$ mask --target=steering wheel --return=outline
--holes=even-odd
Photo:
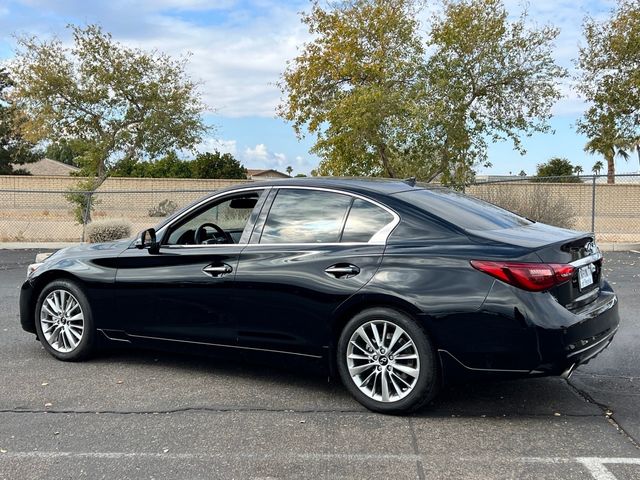
[[[233,243],[233,240],[230,234],[226,232],[220,227],[213,223],[204,223],[196,229],[194,236],[195,244],[205,244],[210,242],[206,237],[206,228],[209,227],[214,229],[220,235],[224,238],[220,238],[216,236],[213,243]]]

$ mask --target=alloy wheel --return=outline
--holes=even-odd
[[[348,370],[352,380],[359,389],[370,398],[382,402],[395,402],[407,396],[412,391],[416,384],[420,373],[420,361],[416,345],[410,335],[403,329],[391,321],[383,320],[373,320],[362,325],[352,334],[347,347],[346,357]]]
[[[76,297],[67,290],[58,289],[50,292],[43,301],[40,312],[40,322],[42,331],[45,339],[52,348],[58,352],[63,353],[69,353],[76,349],[82,339],[84,330],[84,314],[80,305]]]

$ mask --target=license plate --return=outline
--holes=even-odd
[[[587,266],[583,267],[578,270],[579,287],[581,291],[582,290],[587,287],[593,284],[593,276],[591,266],[587,265]]]

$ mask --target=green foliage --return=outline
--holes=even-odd
[[[545,163],[537,165],[537,179],[534,181],[561,183],[576,183],[581,181],[578,176],[574,176],[575,168],[568,159],[564,158],[554,157]],[[544,177],[552,177],[554,178],[544,179]]]
[[[91,215],[97,203],[99,203],[93,191],[95,184],[94,179],[87,179],[82,181],[81,181],[74,187],[69,190],[69,193],[65,194],[65,198],[72,204],[74,216],[75,220],[80,224],[85,225],[91,222]]]
[[[191,149],[199,142],[206,129],[200,116],[204,108],[194,82],[185,75],[185,59],[175,60],[159,52],[147,52],[125,46],[115,41],[97,25],[84,27],[70,26],[73,36],[73,46],[64,45],[61,40],[41,41],[34,37],[19,38],[17,54],[12,64],[12,72],[16,80],[13,96],[18,105],[26,112],[27,118],[21,128],[25,138],[35,142],[45,140],[53,142],[74,139],[82,142],[87,148],[78,162],[83,168],[83,174],[97,177],[93,189],[106,178],[110,166],[120,161],[129,162],[143,158],[155,158],[175,149]]]
[[[81,140],[77,139],[62,139],[58,141],[50,143],[45,150],[45,157],[76,167],[82,167],[82,161],[90,149],[90,147]]]
[[[175,152],[171,152],[167,155],[153,162],[138,162],[134,161],[120,162],[111,172],[112,176],[127,177],[172,178],[192,178],[207,179],[211,178],[232,179],[246,179],[247,170],[229,153],[222,154],[216,151],[199,154],[192,160],[184,160],[179,158]]]
[[[601,174],[600,173],[604,168],[604,166],[602,162],[600,161],[596,161],[598,162],[595,162],[592,168],[592,172],[597,175]]]
[[[559,31],[550,27],[526,28],[526,14],[515,20],[510,20],[501,0],[443,0],[444,9],[433,17],[428,37],[428,49],[424,48],[417,18],[417,2],[410,0],[349,0],[325,9],[316,2],[311,12],[301,18],[315,37],[288,66],[279,85],[286,99],[277,112],[291,123],[300,137],[306,131],[318,136],[312,150],[323,158],[316,173],[322,175],[381,175],[429,179],[439,174],[445,183],[462,185],[471,177],[473,165],[487,162],[487,142],[510,139],[518,151],[524,152],[519,135],[547,131],[551,107],[560,96],[557,83],[567,72],[554,63],[550,48]]]
[[[640,4],[635,0],[619,0],[610,17],[602,21],[587,18],[584,25],[585,46],[580,49],[579,62],[580,74],[578,88],[590,105],[578,124],[578,131],[586,135],[589,140],[585,148],[588,152],[603,155],[607,163],[608,183],[615,183],[615,159],[616,155],[626,158],[631,150],[636,149],[640,143]]]
[[[431,112],[430,125],[441,140],[438,146],[436,160],[442,162],[438,169],[446,183],[461,184],[475,164],[487,162],[487,141],[511,140],[517,152],[525,153],[519,136],[550,131],[547,121],[551,115],[551,108],[561,95],[558,88],[558,80],[566,76],[566,71],[555,64],[552,55],[553,42],[560,31],[553,27],[527,28],[527,11],[512,21],[501,0],[467,0],[455,1],[444,0],[444,14],[434,16],[430,33],[429,46],[435,51],[428,60],[426,69],[429,87],[426,102]]]
[[[204,153],[197,155],[195,159],[190,163],[193,178],[212,178],[235,179],[247,179],[247,172],[240,162],[234,158],[231,154],[227,153],[222,154],[216,151],[213,153]]]
[[[29,174],[25,169],[15,169],[12,164],[21,164],[31,162],[37,160],[41,155],[35,148],[33,144],[25,140],[19,132],[19,127],[24,120],[19,109],[16,108],[8,93],[15,84],[4,69],[0,69],[0,175],[21,174]]]
[[[393,165],[410,145],[419,143],[425,132],[416,120],[417,100],[424,89],[420,73],[424,51],[415,18],[416,11],[411,0],[352,0],[338,3],[334,8],[324,9],[319,2],[314,2],[311,12],[301,17],[315,39],[302,47],[300,55],[293,60],[283,74],[280,88],[287,99],[278,107],[278,114],[292,123],[297,134],[302,137],[306,131],[317,135],[317,140],[311,151],[323,157],[317,172],[321,175],[396,175]]]

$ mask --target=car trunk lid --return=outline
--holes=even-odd
[[[525,226],[505,229],[482,231],[471,231],[473,235],[494,241],[529,248],[543,263],[556,264],[570,264],[575,267],[575,272],[570,280],[555,287],[551,291],[560,304],[571,310],[584,306],[597,298],[602,276],[602,256],[594,238],[593,234],[560,228],[540,223],[533,223]]]

